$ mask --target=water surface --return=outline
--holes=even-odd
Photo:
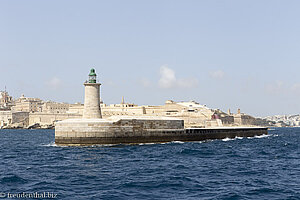
[[[57,199],[206,199],[300,199],[300,128],[277,128],[269,131],[269,135],[250,138],[241,138],[217,140],[201,142],[175,142],[160,144],[123,145],[105,146],[75,147],[59,147],[54,144],[54,130],[0,130],[0,188],[2,193],[43,192],[51,192],[57,194]]]

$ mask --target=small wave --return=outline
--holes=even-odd
[[[263,134],[265,135],[254,136],[254,138],[261,138],[270,137],[272,135]]]
[[[123,145],[125,146],[127,144],[93,144],[95,145],[81,146],[77,146],[80,147],[85,147],[89,148],[90,147],[111,147]]]
[[[253,137],[247,137],[247,139],[260,138],[264,138],[272,136],[270,135],[265,134],[263,135],[257,135]]]
[[[140,146],[145,145],[153,145],[157,143],[139,143]]]
[[[16,183],[25,183],[28,181],[24,179],[19,176],[13,174],[13,175],[6,176],[2,178],[1,178],[0,182],[3,184],[10,183],[18,184]]]
[[[51,147],[59,147],[54,143],[56,142],[52,142],[48,144],[44,144],[40,146]]]
[[[180,141],[173,141],[169,142],[163,142],[158,144],[164,144],[162,145],[167,144],[175,144],[173,143],[178,144],[182,144],[186,142]]]
[[[170,143],[176,143],[181,144],[185,142],[180,141],[173,141]]]
[[[235,138],[226,138],[222,139],[222,141],[228,141],[235,140]]]
[[[240,139],[238,140],[245,138],[243,137],[239,137],[237,136],[233,138],[225,138],[221,140],[224,141],[230,141]]]
[[[207,143],[219,141],[221,140],[222,141],[228,141],[235,140],[235,138],[226,138],[222,139],[209,139],[198,141],[194,141],[194,143]]]

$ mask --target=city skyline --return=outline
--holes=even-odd
[[[131,1],[124,2],[120,1],[42,1],[2,1],[0,3],[0,24],[3,29],[0,33],[0,90],[4,90],[5,85],[10,95],[18,98],[22,93],[26,96],[67,103],[83,102],[83,83],[87,78],[89,68],[95,68],[101,83],[101,97],[106,104],[120,103],[122,95],[130,102],[140,105],[162,105],[166,100],[183,101],[194,100],[211,108],[219,108],[225,112],[229,107],[233,112],[240,108],[243,112],[255,116],[264,116],[280,114],[300,114],[300,82],[298,75],[300,71],[298,66],[300,41],[298,36],[300,32],[298,7],[300,3],[296,1],[283,2],[279,1],[202,1],[153,1],[149,2]]]

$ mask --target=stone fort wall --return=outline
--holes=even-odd
[[[63,120],[68,119],[80,118],[83,116],[79,114],[78,114],[58,113],[60,114],[48,113],[29,113],[29,125],[34,125],[32,124],[38,123],[41,125],[46,125],[53,124],[54,122]]]

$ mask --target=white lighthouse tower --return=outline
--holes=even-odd
[[[85,119],[89,119],[102,118],[101,112],[100,101],[100,86],[101,84],[96,82],[96,76],[95,69],[91,69],[90,72],[89,76],[89,80],[85,83],[84,82],[85,90],[85,96],[84,105],[83,118]]]

